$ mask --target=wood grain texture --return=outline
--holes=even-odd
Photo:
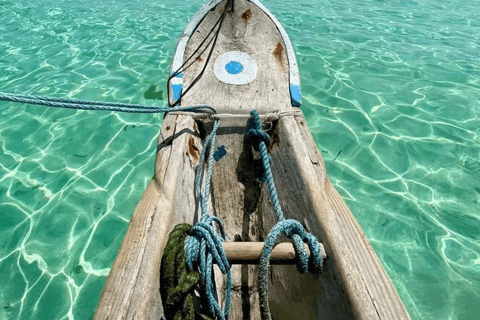
[[[155,175],[149,184],[134,212],[126,234],[105,286],[94,319],[159,319],[164,315],[159,292],[159,269],[164,247],[169,233],[176,223],[185,221],[185,212],[195,213],[193,183],[194,169],[198,163],[199,153],[201,146],[195,122],[189,117],[183,116],[167,116],[164,121],[159,139]]]
[[[263,242],[224,242],[223,247],[226,257],[230,264],[259,264],[261,254],[264,244]],[[292,243],[288,242],[284,242],[282,243],[278,243],[271,252],[270,263],[273,264],[296,264],[297,256]],[[303,245],[308,257],[310,257],[311,253],[307,244]],[[324,251],[323,244],[319,244],[323,253]],[[327,258],[326,254],[324,254],[323,259]]]
[[[410,319],[391,282],[359,225],[343,200],[330,183],[326,175],[323,159],[317,149],[303,117],[285,117],[279,121],[280,141],[289,145],[292,157],[291,164],[295,163],[295,174],[301,177],[310,207],[310,215],[303,217],[304,221],[324,244],[329,256],[328,267],[333,264],[334,270],[333,275],[341,280],[346,300],[350,301],[353,315],[357,318],[364,319]],[[299,189],[295,188],[291,192]]]

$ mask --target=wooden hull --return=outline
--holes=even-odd
[[[272,120],[269,132],[272,140],[269,150],[272,157],[272,170],[282,208],[286,217],[298,220],[324,244],[328,257],[323,274],[299,274],[295,266],[272,266],[270,281],[270,303],[273,319],[410,319],[391,282],[357,222],[344,202],[327,178],[324,164],[301,112]],[[103,292],[95,319],[163,319],[163,310],[159,289],[161,285],[159,273],[162,254],[169,233],[176,224],[187,222],[193,225],[199,218],[199,210],[194,194],[194,180],[203,140],[212,128],[212,121],[194,119],[192,115],[170,114],[165,118],[159,138],[154,175],[135,211]],[[234,11],[226,14],[212,58],[202,78],[181,100],[181,106],[207,104],[217,109],[219,113],[246,114],[255,107],[262,114],[280,111],[299,111],[295,106],[300,103],[295,86],[299,86],[298,71],[290,42],[276,20],[257,1],[235,0]],[[217,146],[224,146],[226,154],[214,163],[210,209],[212,214],[221,218],[226,227],[227,241],[262,241],[276,221],[266,186],[257,179],[255,172],[256,160],[259,156],[245,140],[246,117],[230,117],[223,120],[217,138]],[[257,284],[258,266],[235,264],[232,268],[233,289],[230,319],[260,319]],[[179,42],[172,66],[172,72],[193,52],[224,10],[225,2],[214,0],[193,19]],[[216,74],[214,68],[224,52],[243,52],[254,60],[257,68],[254,79],[245,84],[230,83]],[[170,103],[178,100],[178,84],[184,91],[199,72],[206,60],[206,52],[169,89]],[[216,282],[221,300],[225,282],[220,273],[216,271]]]

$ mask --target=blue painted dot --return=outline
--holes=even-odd
[[[225,68],[228,73],[234,75],[239,73],[243,71],[244,67],[243,66],[240,62],[236,61],[230,61],[229,63],[225,65]]]

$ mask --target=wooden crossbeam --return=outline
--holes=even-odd
[[[225,253],[230,264],[259,264],[259,261],[264,242],[224,242],[223,246]],[[270,262],[272,264],[296,264],[296,255],[292,243],[286,242],[277,245],[272,252]],[[311,253],[307,245],[305,245],[306,251],[310,258]],[[325,251],[322,244],[320,244],[322,251],[324,254],[324,259],[326,258]]]

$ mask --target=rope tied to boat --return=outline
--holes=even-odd
[[[164,113],[182,111],[206,113],[216,114],[216,110],[210,106],[206,105],[200,105],[180,107],[156,106],[111,102],[84,100],[69,98],[49,97],[33,95],[19,94],[15,94],[0,92],[0,100],[38,105],[61,108],[80,110],[111,111],[133,113]]]
[[[282,234],[286,236],[292,240],[297,257],[297,268],[302,273],[306,273],[309,269],[313,272],[320,272],[323,264],[323,257],[321,247],[316,237],[306,231],[299,221],[285,218],[281,208],[274,182],[270,164],[271,158],[268,154],[267,145],[270,140],[267,133],[262,128],[260,117],[256,110],[252,110],[251,115],[253,119],[253,127],[247,131],[247,136],[253,138],[256,143],[255,149],[260,151],[261,158],[264,169],[265,181],[267,184],[269,192],[278,221],[276,225],[271,229],[266,238],[260,259],[259,274],[258,278],[259,284],[259,294],[261,314],[262,319],[272,319],[268,299],[269,299],[268,286],[268,273],[270,265],[270,256],[278,238]],[[312,254],[312,261],[310,261],[304,247],[306,241]]]
[[[231,277],[230,265],[225,254],[222,243],[226,238],[222,222],[219,218],[209,215],[207,211],[210,192],[210,186],[212,174],[214,149],[215,147],[216,133],[221,121],[216,121],[210,134],[205,141],[197,168],[195,182],[195,193],[200,203],[201,213],[201,220],[191,229],[190,234],[186,239],[184,248],[186,256],[186,261],[191,271],[196,267],[200,267],[200,276],[205,285],[207,300],[211,314],[222,320],[228,319],[232,284]],[[213,281],[213,265],[214,261],[218,266],[222,273],[226,275],[227,279],[225,297],[225,303],[223,311],[216,297],[216,290]],[[207,171],[203,193],[201,189],[204,165],[207,151],[208,149]],[[218,225],[221,235],[216,232],[213,223]]]

